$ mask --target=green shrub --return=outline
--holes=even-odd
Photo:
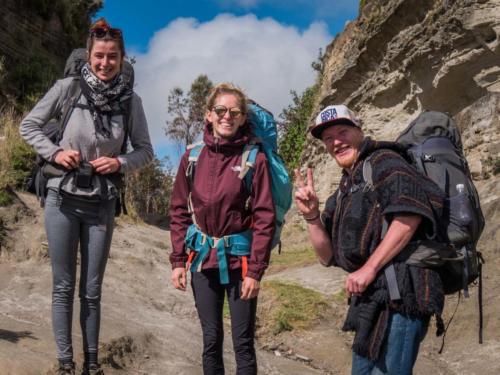
[[[308,127],[318,93],[319,89],[319,84],[315,84],[304,91],[300,96],[295,91],[291,91],[293,103],[286,108],[281,115],[284,121],[280,128],[279,152],[285,163],[287,168],[290,172],[299,166],[300,159],[306,139]]]
[[[360,0],[359,5],[359,14],[361,14],[362,10],[366,4],[367,0]]]
[[[10,205],[12,202],[12,196],[4,189],[0,189],[0,207],[4,207]]]
[[[492,169],[491,170],[490,173],[491,173],[495,176],[498,174],[500,174],[500,158],[498,157],[494,158],[490,156],[488,156],[484,161],[485,165]]]
[[[496,159],[493,164],[493,168],[492,172],[495,176],[496,175],[500,173],[500,159]]]

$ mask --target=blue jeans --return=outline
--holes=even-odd
[[[367,358],[359,355],[353,352],[352,361],[352,375],[411,375],[418,353],[420,344],[426,334],[428,325],[428,319],[421,319],[411,318],[398,313],[392,313],[389,318],[387,338],[382,348],[378,360],[374,362]]]
[[[61,198],[55,191],[49,190],[45,205],[45,224],[49,247],[49,254],[51,262],[53,280],[52,303],[52,321],[58,355],[58,359],[67,361],[73,359],[72,332],[73,301],[76,280],[78,247],[80,246],[81,266],[79,293],[81,307],[80,314],[80,322],[83,339],[83,348],[85,353],[97,353],[100,323],[100,303],[103,278],[109,252],[114,224],[115,199],[105,202],[88,202],[70,197]]]

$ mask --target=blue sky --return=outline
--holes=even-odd
[[[278,115],[291,101],[290,90],[301,92],[314,82],[315,74],[309,65],[317,58],[319,49],[324,49],[343,28],[347,22],[356,18],[358,10],[358,0],[179,0],[159,1],[105,0],[104,7],[95,17],[103,16],[114,26],[122,29],[125,37],[127,53],[136,58],[136,92],[141,96],[148,121],[153,144],[158,157],[169,156],[175,167],[179,157],[179,150],[164,135],[165,121],[168,117],[166,106],[168,94],[176,85],[188,91],[191,82],[200,74],[206,74],[215,83],[226,81],[232,82],[243,88],[248,95]]]

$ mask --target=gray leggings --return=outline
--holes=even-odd
[[[49,190],[45,205],[45,224],[49,247],[53,278],[52,307],[52,321],[59,360],[68,360],[73,358],[72,339],[72,322],[73,304],[76,276],[78,244],[80,244],[81,262],[81,269],[79,289],[79,295],[81,304],[80,315],[80,322],[83,339],[83,348],[85,353],[97,353],[100,324],[100,310],[101,288],[110,247],[114,223],[115,200],[104,202],[90,202],[69,196],[62,197],[55,191]]]

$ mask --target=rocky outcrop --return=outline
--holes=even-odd
[[[328,104],[344,103],[359,113],[363,120],[366,133],[378,139],[392,139],[423,109],[446,111],[455,117],[461,129],[466,153],[476,180],[492,177],[494,164],[500,159],[500,0],[373,0],[368,2],[359,18],[348,24],[327,48],[323,60],[324,67],[316,113]],[[338,181],[339,169],[325,152],[321,144],[311,138],[303,158],[317,166],[315,174],[320,197],[324,200]]]
[[[481,363],[497,363],[496,355],[486,354],[498,352],[500,326],[498,297],[500,257],[500,90],[500,0],[370,0],[356,21],[349,23],[327,48],[323,60],[320,92],[314,115],[327,105],[345,103],[361,116],[366,134],[380,140],[393,140],[422,109],[446,111],[454,117],[461,131],[465,153],[479,192],[486,225],[478,246],[486,262],[483,268],[484,338],[484,345],[477,345],[478,314],[477,299],[478,288],[471,287],[472,298],[462,301],[446,336],[448,352],[441,356],[435,356],[441,344],[432,334],[427,336],[417,363],[417,373],[436,372],[450,374],[474,373],[489,374],[499,373],[500,367],[485,368]],[[303,154],[303,165],[314,164],[315,185],[322,202],[334,191],[339,180],[340,170],[319,141],[309,136],[306,149]],[[449,320],[456,304],[456,296],[449,296],[445,308],[445,320]],[[475,360],[464,360],[471,357]]]

